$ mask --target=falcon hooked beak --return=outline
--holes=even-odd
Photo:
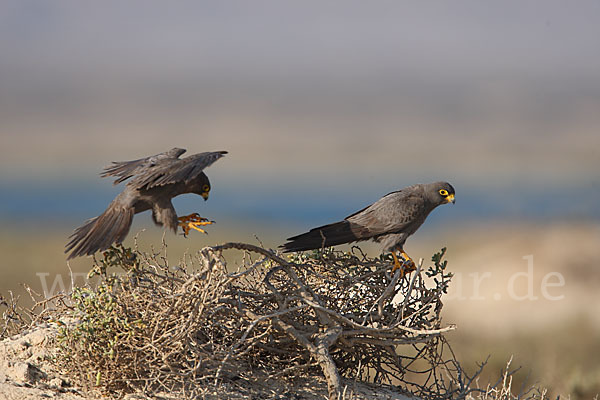
[[[453,205],[455,202],[455,195],[453,194],[449,194],[446,198],[446,202],[449,203],[451,202]]]
[[[205,201],[208,200],[209,196],[209,192],[202,192],[201,195],[202,197]]]

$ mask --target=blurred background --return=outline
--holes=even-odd
[[[459,327],[450,337],[458,357],[471,372],[489,355],[489,363],[479,384],[485,387],[513,355],[512,366],[521,366],[514,387],[526,381],[575,398],[591,398],[600,391],[600,114],[600,3],[592,1],[414,2],[191,2],[50,2],[21,0],[0,2],[0,293],[23,293],[22,282],[43,293],[70,281],[63,248],[71,231],[86,219],[100,214],[121,188],[97,175],[110,161],[135,159],[180,146],[192,153],[225,149],[231,153],[207,170],[213,186],[209,202],[191,194],[175,200],[180,215],[196,211],[217,221],[207,235],[165,236],[171,258],[223,241],[243,241],[275,247],[287,237],[345,217],[391,191],[415,183],[447,179],[457,190],[457,204],[438,208],[404,247],[413,258],[429,258],[443,246],[448,246],[449,267],[456,275],[446,306],[446,321]],[[143,251],[160,245],[162,234],[147,214],[137,215],[127,246],[136,232]],[[73,271],[87,272],[92,260],[79,258],[69,264]],[[377,247],[365,243],[364,248],[377,255]]]

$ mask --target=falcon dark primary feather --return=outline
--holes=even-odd
[[[115,243],[121,243],[125,238],[131,225],[134,214],[152,209],[153,222],[176,232],[179,225],[184,228],[184,232],[188,232],[190,228],[202,231],[198,226],[210,224],[207,220],[195,215],[179,218],[171,202],[172,198],[185,193],[200,194],[206,201],[210,191],[210,182],[203,170],[225,155],[226,151],[199,153],[182,159],[178,158],[187,150],[178,148],[174,148],[166,152],[133,161],[113,162],[111,166],[106,167],[101,175],[102,177],[115,176],[114,185],[132,178],[125,186],[124,190],[114,199],[104,213],[88,221],[73,232],[64,252],[70,252],[69,259],[79,256],[90,255],[96,252],[105,250]]]
[[[289,242],[282,246],[284,252],[301,251],[316,249],[323,247],[328,247],[351,242],[361,240],[359,236],[352,230],[352,223],[346,220],[312,229],[308,232],[287,239]]]

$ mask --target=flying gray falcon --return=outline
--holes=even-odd
[[[347,217],[342,221],[312,229],[308,232],[286,239],[289,241],[281,246],[282,252],[290,252],[316,249],[358,241],[362,241],[371,239],[381,243],[383,252],[391,252],[394,259],[394,270],[402,267],[395,253],[399,252],[408,265],[404,271],[408,272],[415,269],[414,261],[403,251],[403,246],[407,238],[415,232],[422,224],[430,213],[439,205],[455,202],[455,190],[448,182],[435,182],[428,184],[416,184],[388,194],[369,206]]]
[[[108,249],[113,243],[121,243],[125,238],[130,228],[134,214],[152,209],[152,217],[155,224],[166,227],[176,233],[180,225],[186,235],[193,229],[204,232],[200,227],[214,223],[195,213],[188,216],[178,218],[170,199],[182,194],[191,193],[200,195],[207,201],[211,187],[209,180],[203,170],[225,155],[227,151],[207,152],[192,155],[182,159],[178,158],[187,150],[178,148],[174,148],[168,151],[137,160],[121,162],[114,162],[103,170],[102,177],[116,176],[115,185],[130,179],[123,190],[100,216],[91,219],[75,230],[66,246],[65,254],[70,252],[68,259],[80,256],[89,255]]]

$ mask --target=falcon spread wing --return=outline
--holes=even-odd
[[[164,160],[171,160],[178,159],[182,154],[186,152],[186,149],[174,148],[168,151],[144,158],[130,161],[114,162],[109,166],[105,167],[101,175],[103,177],[115,176],[119,177],[113,182],[114,186],[130,178],[135,175],[154,167],[160,162]]]
[[[201,174],[203,170],[211,165],[226,154],[226,150],[217,152],[207,152],[197,154],[181,159],[171,157],[160,160],[150,167],[148,167],[138,173],[130,183],[133,187],[149,189],[154,187],[167,185],[177,183],[187,183],[194,180]]]

